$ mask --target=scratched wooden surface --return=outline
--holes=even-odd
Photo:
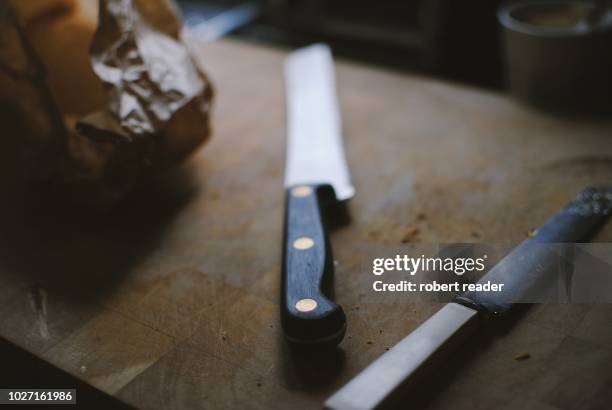
[[[336,299],[347,311],[349,330],[338,351],[321,354],[292,353],[280,335],[277,307],[283,203],[282,182],[285,142],[282,76],[283,51],[227,40],[195,47],[217,86],[214,139],[177,175],[121,205],[109,215],[86,218],[25,209],[3,211],[0,247],[0,335],[120,400],[142,408],[288,408],[318,408],[325,398],[439,308],[436,304],[373,305],[365,302],[354,278],[362,273],[358,249],[369,244],[399,244],[409,226],[419,228],[410,240],[422,243],[468,241],[516,244],[587,184],[612,182],[612,122],[601,119],[563,119],[523,107],[502,95],[341,61],[336,65],[348,160],[358,195],[350,202],[351,224],[333,233],[332,241],[337,261]],[[461,354],[457,368],[423,407],[463,409],[515,408],[536,409],[610,408],[612,397],[612,306],[542,306],[529,310],[500,333],[475,335],[471,352]],[[603,241],[612,239],[612,225],[597,238]],[[525,351],[532,357],[526,360],[514,360]]]

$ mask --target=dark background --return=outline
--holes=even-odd
[[[499,33],[496,12],[501,0],[437,0],[415,1],[391,0],[374,1],[354,0],[270,0],[266,1],[202,0],[179,0],[187,24],[193,26],[222,14],[249,5],[257,10],[248,22],[239,27],[229,35],[249,40],[291,47],[296,47],[319,41],[328,42],[333,47],[335,54],[343,57],[391,67],[395,69],[422,72],[453,80],[496,89],[504,88],[500,62]]]

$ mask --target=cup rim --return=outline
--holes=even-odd
[[[604,18],[592,25],[583,24],[579,24],[569,27],[549,27],[530,23],[520,20],[512,15],[518,10],[531,7],[575,5],[594,7],[592,2],[573,0],[556,1],[550,0],[527,0],[527,1],[505,4],[499,7],[497,15],[499,23],[508,29],[530,35],[548,37],[574,37],[586,35],[612,28],[612,11],[608,10]]]

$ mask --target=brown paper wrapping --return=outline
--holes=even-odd
[[[0,2],[0,120],[6,130],[0,144],[0,155],[13,159],[3,164],[3,186],[41,183],[72,199],[100,206],[113,203],[124,196],[139,182],[181,161],[209,137],[212,88],[209,80],[195,63],[180,36],[181,26],[173,3],[167,0],[100,0],[97,25],[91,23],[92,1],[46,0],[48,9],[43,8],[45,1],[35,0],[31,8],[13,7],[16,2]]]

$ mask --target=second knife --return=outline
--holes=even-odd
[[[325,410],[374,410],[394,408],[410,408],[409,394],[418,390],[420,381],[437,366],[441,366],[453,350],[463,343],[486,321],[512,309],[514,305],[530,300],[535,294],[546,295],[546,289],[557,286],[561,263],[566,257],[567,244],[585,241],[604,224],[612,212],[612,187],[593,187],[585,190],[574,200],[537,230],[534,236],[524,241],[481,278],[478,283],[504,284],[502,292],[473,291],[465,293],[443,307],[411,333],[371,364],[326,401]]]

